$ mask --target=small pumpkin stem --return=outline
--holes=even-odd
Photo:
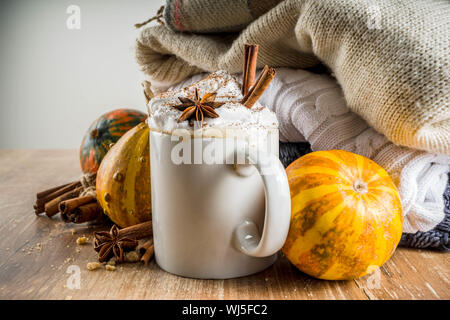
[[[100,133],[98,129],[96,128],[94,129],[90,132],[91,137],[95,139],[99,137]]]
[[[353,189],[356,190],[354,191],[362,194],[366,194],[368,192],[368,188],[367,183],[359,179],[356,179],[353,184]]]

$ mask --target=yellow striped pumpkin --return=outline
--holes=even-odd
[[[282,250],[285,255],[297,268],[313,277],[330,280],[355,279],[371,273],[386,262],[394,252],[401,237],[403,220],[401,204],[397,189],[387,172],[372,160],[350,152],[339,150],[312,152],[294,161],[287,169],[291,195],[291,223],[287,240]]]
[[[97,173],[96,187],[98,200],[105,213],[113,222],[121,227],[125,227],[151,220],[151,201],[150,178],[149,139],[149,126],[145,123],[141,123],[124,134],[112,148],[107,153],[101,163]]]

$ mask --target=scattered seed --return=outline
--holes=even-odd
[[[98,262],[91,262],[87,263],[87,268],[89,271],[93,271],[102,267],[102,264]]]
[[[114,260],[109,260],[106,264],[106,265],[115,266],[116,265],[116,261]]]
[[[108,265],[108,263],[105,268],[106,268],[107,271],[115,271],[116,269],[116,267],[112,265]]]
[[[130,251],[125,254],[125,260],[128,262],[135,263],[133,262],[138,262],[140,258],[136,251]]]
[[[82,245],[86,244],[88,239],[84,236],[77,238],[76,242],[78,245]]]

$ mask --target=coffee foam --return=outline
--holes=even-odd
[[[207,77],[184,88],[165,92],[155,96],[149,103],[150,114],[148,123],[151,129],[157,131],[169,134],[178,129],[185,129],[193,132],[197,127],[190,127],[188,121],[177,122],[182,112],[172,107],[181,103],[178,97],[187,97],[193,99],[195,87],[198,91],[201,98],[205,93],[217,92],[215,101],[220,102],[225,102],[225,104],[215,110],[219,116],[218,118],[205,118],[203,122],[203,129],[236,130],[241,131],[245,134],[251,135],[261,130],[273,130],[278,128],[278,122],[275,114],[267,108],[263,106],[258,102],[250,109],[239,102],[242,98],[240,83],[236,79],[236,78],[225,71],[220,70],[211,74]]]

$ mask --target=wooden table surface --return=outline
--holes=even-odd
[[[325,281],[314,279],[300,272],[281,256],[273,267],[253,276],[228,280],[197,280],[178,277],[165,272],[153,262],[147,267],[140,264],[122,264],[114,271],[99,270],[88,271],[85,264],[96,260],[96,254],[92,247],[92,233],[97,227],[62,223],[59,215],[51,219],[44,216],[36,217],[32,208],[36,192],[76,179],[80,174],[77,151],[71,150],[0,150],[0,299],[450,299],[449,266],[449,254],[428,251],[399,248],[391,259],[378,272],[355,281]],[[91,241],[83,247],[76,244],[76,238],[85,234]],[[80,280],[78,289],[76,279]]]

